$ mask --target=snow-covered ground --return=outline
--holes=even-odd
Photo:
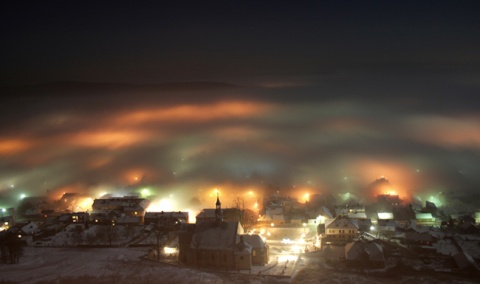
[[[292,247],[279,242],[270,242],[270,261],[268,265],[255,267],[250,271],[244,271],[240,273],[200,270],[153,261],[145,258],[151,247],[126,247],[128,243],[145,244],[154,244],[157,240],[150,234],[146,234],[142,227],[135,227],[130,232],[120,227],[113,244],[121,246],[110,248],[75,248],[75,242],[79,240],[85,244],[107,244],[105,240],[100,242],[98,238],[89,242],[89,235],[97,236],[97,226],[93,226],[82,232],[81,239],[74,230],[66,229],[38,244],[30,240],[25,248],[19,264],[0,264],[0,283],[66,283],[70,284],[103,283],[219,283],[366,283],[478,283],[478,278],[471,281],[467,278],[460,278],[447,274],[442,274],[419,271],[410,276],[403,271],[395,271],[391,274],[358,273],[332,269],[324,265],[322,254],[318,251],[300,255]],[[435,248],[444,255],[450,255],[458,250],[451,242],[446,240],[438,243]],[[474,248],[469,244],[478,244],[479,240],[469,236],[468,240],[457,239],[460,245],[475,255],[480,250],[478,245]],[[171,263],[175,263],[170,257]]]
[[[243,275],[226,275],[205,272],[193,269],[181,268],[156,262],[141,259],[146,253],[146,248],[107,248],[97,249],[53,248],[42,248],[26,247],[19,264],[0,265],[0,282],[31,283],[80,283],[84,284],[89,283],[233,283],[246,283],[241,279],[249,276]]]
[[[147,248],[102,248],[82,249],[72,248],[26,247],[19,264],[0,265],[0,283],[66,283],[70,284],[103,283],[208,283],[308,283],[448,283],[478,283],[464,278],[458,278],[442,275],[423,275],[419,273],[412,275],[405,275],[401,272],[388,277],[328,269],[324,267],[318,253],[303,254],[296,261],[295,271],[292,278],[282,278],[245,273],[203,271],[191,268],[179,267],[148,260],[142,258],[147,252]]]

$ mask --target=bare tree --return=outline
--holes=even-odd
[[[241,223],[245,231],[247,231],[253,226],[257,223],[258,217],[258,216],[254,211],[249,209],[245,209],[244,211],[243,209]]]
[[[249,209],[245,209],[245,200],[243,197],[237,196],[234,200],[234,208],[236,208],[236,220],[240,222],[245,230],[247,230],[253,226],[256,223],[257,219],[257,214],[253,211]]]
[[[83,242],[83,234],[82,236],[83,231],[82,227],[79,225],[77,225],[73,233],[73,238],[75,243],[78,244],[82,242]]]
[[[232,206],[236,209],[235,212],[235,220],[241,222],[243,217],[243,213],[245,205],[245,201],[243,197],[238,196],[233,200],[234,206]]]
[[[110,225],[100,225],[97,231],[97,236],[98,238],[108,242],[110,246],[116,241],[117,237],[117,227],[114,222]]]
[[[152,231],[155,237],[156,242],[157,260],[160,260],[160,256],[161,250],[164,246],[164,239],[167,233],[166,227],[165,227],[158,222],[157,222],[153,228],[153,230]]]
[[[1,256],[0,259],[2,263],[19,263],[20,257],[22,256],[24,243],[21,240],[16,233],[10,231],[2,232],[3,234],[0,235],[0,252]]]

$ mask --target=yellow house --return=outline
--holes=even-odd
[[[333,219],[329,219],[325,221],[325,242],[330,242],[336,244],[344,244],[353,240],[358,237],[358,232],[359,228],[357,223],[353,220],[352,220],[345,216],[341,215]]]

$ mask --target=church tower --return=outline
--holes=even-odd
[[[221,207],[221,201],[220,203],[218,192],[217,193],[217,197],[215,213],[216,222],[220,223],[221,222],[223,221],[223,213]]]

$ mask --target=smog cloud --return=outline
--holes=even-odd
[[[374,194],[366,190],[369,183],[382,176],[387,177],[399,195],[409,200],[413,195],[451,191],[461,191],[477,194],[480,181],[479,155],[480,151],[480,116],[471,103],[472,90],[479,90],[478,83],[451,79],[447,82],[427,85],[439,78],[426,78],[422,81],[388,77],[378,82],[371,77],[334,77],[307,79],[287,84],[280,82],[255,82],[248,87],[223,84],[183,84],[148,86],[68,83],[2,88],[9,96],[1,108],[3,115],[0,143],[0,191],[13,200],[22,193],[32,196],[50,194],[56,196],[64,192],[82,192],[96,197],[105,192],[114,193],[140,192],[144,187],[159,202],[173,210],[211,206],[216,196],[211,193],[217,188],[226,207],[232,206],[236,197],[244,197],[250,206],[263,200],[263,195],[274,189],[295,197],[301,197],[305,192],[337,195],[352,191],[370,201]],[[455,98],[450,97],[443,87],[447,84],[459,86]]]

